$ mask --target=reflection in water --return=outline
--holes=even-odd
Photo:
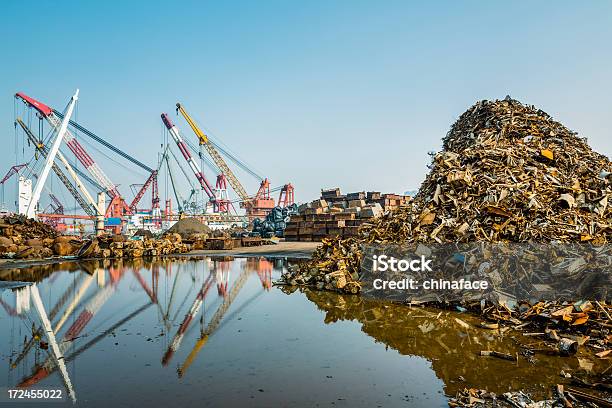
[[[444,406],[443,392],[449,396],[468,385],[497,392],[524,389],[544,395],[558,380],[560,371],[600,370],[602,362],[581,355],[559,359],[536,354],[534,363],[522,358],[516,363],[477,356],[481,349],[512,353],[520,351],[519,345],[533,341],[517,333],[486,330],[474,327],[479,322],[464,314],[403,306],[334,293],[305,290],[288,296],[271,285],[287,265],[285,260],[214,258],[168,259],[154,263],[142,259],[41,265],[25,269],[0,270],[0,363],[8,362],[6,381],[0,387],[63,388],[68,396],[87,406],[196,404],[269,406],[286,405],[347,404],[353,406],[397,405]]]
[[[549,396],[551,385],[560,382],[560,371],[575,372],[585,377],[594,371],[600,372],[606,368],[605,362],[592,360],[592,355],[580,353],[576,356],[567,358],[543,355],[521,357],[517,363],[479,356],[481,350],[493,350],[511,354],[521,354],[521,345],[530,345],[535,349],[543,347],[519,331],[486,330],[476,327],[480,321],[476,317],[460,313],[426,308],[411,308],[405,305],[368,299],[359,296],[317,291],[306,289],[303,293],[325,313],[325,323],[329,324],[344,320],[358,321],[361,325],[361,330],[369,336],[404,355],[421,356],[430,361],[437,376],[445,382],[447,395],[453,395],[467,386],[483,389],[498,393],[520,390],[527,390],[540,397]]]
[[[63,352],[58,345],[55,334],[53,330],[40,296],[37,285],[35,283],[31,288],[32,300],[36,308],[36,310],[41,321],[46,335],[49,340],[52,351],[53,361],[60,371],[63,382],[70,397],[73,402],[76,402],[76,396],[65,365],[64,356]],[[48,372],[51,368],[47,364],[50,362],[46,362],[47,367],[46,369]]]
[[[201,264],[209,273],[193,295],[193,288],[200,276],[196,276],[195,263],[181,259],[152,264],[140,259],[131,262],[122,260],[112,261],[108,260],[40,265],[25,269],[2,270],[3,282],[15,282],[8,296],[1,291],[0,304],[8,316],[19,320],[25,326],[31,323],[31,335],[24,337],[22,347],[10,352],[9,372],[24,364],[28,366],[27,358],[30,353],[36,353],[31,367],[21,367],[21,371],[30,372],[9,387],[29,388],[35,386],[58,370],[67,393],[75,403],[76,395],[66,367],[66,362],[71,362],[84,352],[150,307],[156,305],[163,336],[171,331],[181,312],[186,313],[161,359],[163,367],[168,365],[176,351],[180,348],[183,338],[197,318],[211,287],[216,284],[219,301],[214,313],[206,325],[203,312],[199,318],[200,327],[198,339],[184,361],[177,369],[179,377],[183,377],[208,339],[220,325],[226,313],[244,285],[251,272],[256,272],[265,291],[271,289],[273,263],[264,259],[247,260],[237,279],[230,286],[230,272],[234,259],[229,257],[211,259]],[[94,329],[102,331],[95,336],[88,330],[90,323],[107,302],[115,295],[122,280],[128,274],[134,276],[129,288],[145,294],[148,301],[143,305],[127,313],[114,322],[108,321]],[[168,303],[163,304],[159,300],[160,284],[160,269],[164,270],[165,279],[172,282]],[[41,284],[45,287],[48,298],[53,299],[46,307],[37,288]],[[176,294],[182,289],[179,281],[183,279],[192,281],[187,293]],[[190,274],[182,273],[181,266],[192,265]],[[71,279],[57,279],[62,274],[69,274]],[[151,286],[144,275],[149,271]],[[184,307],[191,297],[189,308],[185,312]],[[14,306],[7,300],[12,294]],[[56,287],[63,287],[57,296]],[[45,353],[47,358],[40,359]],[[34,305],[34,314],[30,305]],[[17,343],[13,337],[11,343]]]

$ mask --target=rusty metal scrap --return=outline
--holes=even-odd
[[[176,233],[168,233],[159,239],[145,237],[141,240],[129,240],[123,235],[103,235],[99,237],[84,240],[75,236],[58,236],[56,231],[47,224],[20,216],[11,216],[0,218],[0,256],[20,260],[49,258],[55,256],[75,256],[79,258],[139,258],[145,256],[155,256],[182,253],[188,252],[191,248],[190,244],[184,242],[180,234]]]
[[[281,281],[289,285],[299,285],[314,286],[319,289],[336,290],[351,293],[358,293],[360,289],[359,278],[359,260],[362,256],[358,241],[354,238],[342,239],[336,237],[323,239],[321,246],[317,247],[313,256],[313,261],[306,264],[293,265],[281,276]]]
[[[499,296],[482,311],[480,301],[470,310],[479,311],[490,325],[499,325],[500,330],[514,329],[532,331],[527,338],[545,342],[547,350],[567,355],[574,352],[577,345],[606,356],[610,347],[612,324],[610,302],[594,301],[593,291],[580,291],[581,286],[600,287],[603,291],[597,292],[597,300],[610,299],[609,280],[597,285],[588,279],[595,258],[601,270],[610,270],[609,244],[612,230],[612,220],[609,202],[612,198],[612,163],[607,157],[593,151],[587,142],[542,111],[509,98],[498,101],[480,101],[462,114],[443,140],[443,150],[433,156],[430,171],[410,206],[397,209],[360,227],[358,236],[348,239],[326,239],[309,262],[294,267],[281,277],[281,283],[354,293],[360,290],[359,274],[365,247],[387,244],[411,244],[429,247],[436,244],[483,243],[525,243],[521,256],[534,265],[530,275],[502,264],[507,257],[490,254],[489,266],[473,265],[475,270],[502,284],[522,285],[521,298]],[[538,267],[546,261],[551,272],[574,284],[587,300],[570,299],[539,302],[533,297],[556,287],[554,281],[543,282]],[[529,245],[553,244],[549,249],[557,261],[540,259]],[[579,243],[590,244],[598,257],[578,256],[570,247]]]
[[[462,114],[443,140],[443,150],[434,156],[429,173],[410,206],[400,208],[361,226],[357,238],[346,240],[328,240],[323,242],[323,249],[315,253],[312,262],[295,272],[299,275],[318,267],[323,275],[334,272],[329,265],[346,264],[346,270],[359,270],[360,256],[346,255],[346,248],[357,244],[489,242],[589,242],[595,245],[608,243],[612,229],[611,210],[607,203],[612,199],[612,164],[608,158],[592,150],[585,140],[537,108],[507,98],[499,101],[480,101]],[[312,278],[306,281],[314,283],[321,280]],[[292,281],[289,273],[285,281]]]

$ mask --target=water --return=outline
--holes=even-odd
[[[14,388],[21,384],[31,389],[61,389],[69,405],[71,389],[78,406],[215,406],[447,406],[447,397],[469,385],[500,392],[510,389],[524,389],[546,396],[550,385],[556,383],[561,369],[578,369],[585,361],[537,356],[537,361],[516,363],[477,356],[479,350],[488,349],[514,353],[521,338],[475,328],[463,329],[456,318],[473,326],[479,321],[464,314],[417,309],[326,292],[280,289],[270,284],[286,266],[286,260],[203,258],[195,260],[180,259],[158,263],[116,263],[60,264],[0,272],[2,280],[36,280],[36,289],[0,289],[0,347],[1,387]],[[44,315],[48,316],[66,364],[66,375],[60,375],[47,336],[35,337]],[[34,290],[39,291],[43,309],[37,311]]]

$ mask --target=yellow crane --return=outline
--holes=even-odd
[[[188,123],[198,138],[200,145],[203,145],[213,160],[215,164],[225,176],[232,187],[238,196],[245,204],[249,203],[251,199],[238,179],[227,165],[225,161],[209,140],[208,136],[202,131],[180,103],[175,104],[178,110]]]
[[[228,296],[224,300],[211,319],[207,327],[200,333],[200,337],[182,365],[178,367],[177,371],[180,379],[193,362],[201,349],[205,345],[209,338],[217,328],[229,308],[249,277],[249,270],[245,269],[241,273],[234,284]]]

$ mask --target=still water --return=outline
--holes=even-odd
[[[565,359],[540,357],[515,363],[480,357],[477,352],[486,349],[515,353],[522,338],[474,328],[478,321],[464,314],[390,304],[331,293],[273,287],[272,283],[287,265],[285,260],[214,258],[182,259],[151,263],[139,262],[69,263],[0,271],[3,287],[0,291],[0,388],[4,394],[9,388],[62,390],[65,405],[105,407],[114,406],[369,406],[447,406],[447,397],[468,386],[488,389],[497,393],[521,388],[546,397],[550,384],[557,382],[560,370],[576,370],[588,363],[577,357]],[[14,281],[34,282],[27,287],[10,287]],[[45,333],[45,321],[52,333]]]

